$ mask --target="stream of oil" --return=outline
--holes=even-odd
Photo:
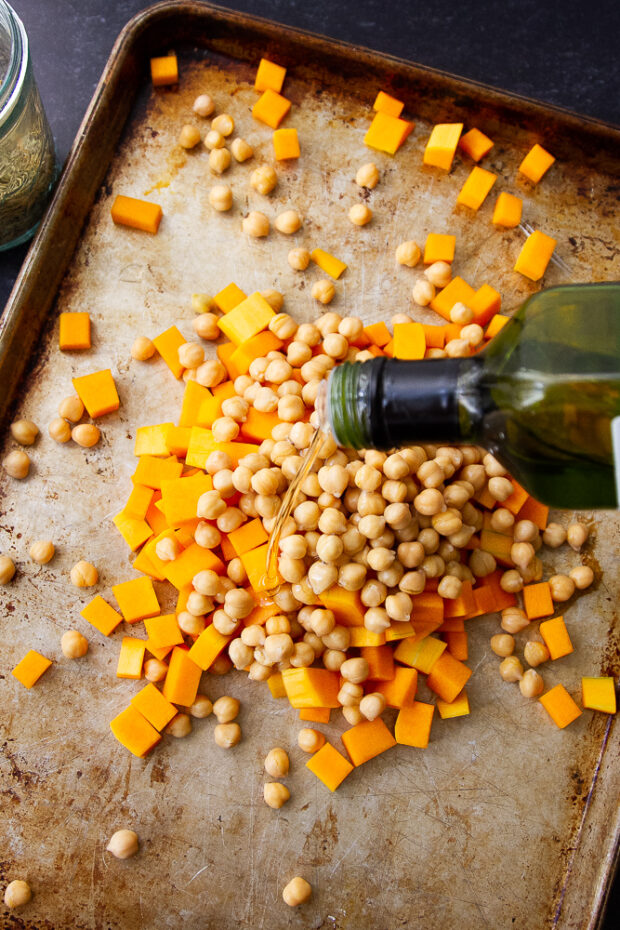
[[[266,563],[266,573],[262,581],[262,586],[267,597],[272,597],[278,592],[280,584],[278,572],[278,560],[279,546],[283,527],[294,507],[302,485],[315,463],[326,435],[321,429],[317,429],[303,459],[300,469],[291,482],[284,496],[269,538]]]

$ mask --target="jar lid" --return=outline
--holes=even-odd
[[[18,49],[21,53],[18,65],[19,69],[17,75],[13,77],[12,84],[9,88],[9,96],[5,103],[0,110],[0,128],[7,121],[13,112],[21,96],[27,70],[29,57],[28,37],[22,22],[10,5],[6,3],[5,5],[9,13],[10,21],[17,29],[16,39],[19,44]],[[7,77],[11,81],[11,70],[10,62]],[[13,53],[15,45],[11,47]]]

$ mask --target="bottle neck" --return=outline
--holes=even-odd
[[[483,418],[477,387],[482,366],[480,357],[459,359],[439,359],[416,361],[404,361],[382,358],[359,363],[344,363],[331,371],[323,406],[323,419],[340,445],[353,448],[392,449],[416,442],[475,442]]]

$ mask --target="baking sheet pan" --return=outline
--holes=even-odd
[[[93,592],[81,593],[67,583],[71,564],[85,557],[100,567],[99,594],[133,575],[125,546],[110,522],[128,494],[136,426],[177,419],[182,390],[159,359],[142,367],[130,362],[129,349],[136,333],[155,335],[174,323],[191,337],[191,292],[215,292],[234,279],[246,292],[273,286],[285,293],[286,307],[300,321],[318,315],[308,291],[319,269],[301,275],[289,269],[285,256],[293,244],[323,247],[349,263],[332,308],[374,321],[411,308],[410,291],[415,274],[394,265],[394,248],[405,237],[423,242],[429,231],[457,234],[457,272],[477,287],[486,281],[499,289],[509,310],[537,288],[509,272],[521,242],[519,231],[494,232],[487,203],[474,219],[453,205],[470,165],[458,158],[449,176],[420,166],[431,123],[459,118],[486,131],[497,143],[485,166],[500,174],[502,187],[524,196],[526,220],[554,237],[575,281],[618,279],[618,130],[407,63],[198,3],[164,3],[136,17],[119,38],[75,144],[66,171],[2,319],[0,364],[4,414],[32,417],[42,429],[30,478],[18,485],[3,478],[0,550],[15,557],[19,576],[0,592],[1,678],[0,758],[3,848],[0,877],[28,877],[36,896],[25,911],[0,918],[0,926],[107,928],[202,926],[224,928],[491,927],[596,927],[618,839],[618,736],[615,721],[587,712],[564,733],[499,677],[487,640],[499,628],[496,616],[470,621],[471,717],[435,723],[431,745],[424,752],[399,747],[355,772],[332,797],[306,770],[296,744],[297,714],[239,675],[203,678],[209,696],[232,693],[241,698],[244,741],[228,754],[213,745],[211,720],[198,721],[189,740],[165,740],[146,761],[134,759],[114,741],[107,726],[140,685],[113,677],[122,631],[105,641],[78,614]],[[548,687],[561,680],[574,694],[582,674],[617,673],[618,519],[600,514],[586,556],[596,572],[596,586],[564,611],[576,652],[543,670]],[[225,175],[236,200],[230,215],[210,211],[207,153],[180,153],[175,140],[197,94],[207,91],[255,148],[256,158]],[[298,127],[303,150],[299,164],[278,166],[279,184],[271,198],[262,198],[249,188],[249,174],[258,160],[271,160],[271,132],[251,119],[253,74],[262,54],[289,67],[285,91],[295,105],[286,124]],[[119,386],[121,410],[101,420],[105,440],[92,450],[56,446],[44,431],[74,375],[111,366]],[[368,151],[362,143],[379,87],[403,99],[417,127],[395,159]],[[141,197],[147,190],[165,209],[157,238],[112,226],[108,209],[117,192]],[[262,758],[273,744],[291,749],[290,802],[278,814],[262,803]],[[272,218],[288,207],[298,208],[305,222],[297,236],[243,241],[240,218],[251,209],[262,209]],[[91,353],[63,354],[57,351],[57,313],[84,308],[91,313],[95,344]],[[350,226],[346,212],[361,197],[353,179],[359,164],[375,160],[383,180],[369,197],[374,221],[362,230]],[[534,189],[515,180],[516,166],[533,141],[543,142],[559,159],[544,183]],[[9,673],[29,647],[59,659],[37,687],[25,693]],[[180,56],[180,87],[153,91],[148,84],[148,58],[174,47]],[[113,861],[103,850],[111,831],[127,824],[139,831],[143,850],[130,864]],[[296,873],[313,882],[312,901],[291,913],[279,899],[282,886]],[[60,635],[75,626],[92,642],[87,660],[73,664],[60,656]],[[49,566],[37,567],[26,556],[32,539],[53,537],[59,553]],[[579,561],[563,551],[545,554],[546,569]],[[559,269],[550,267],[545,286],[566,280]],[[337,746],[342,723],[325,728]],[[418,309],[416,318],[430,321],[434,315]]]

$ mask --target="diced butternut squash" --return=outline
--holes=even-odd
[[[393,652],[390,646],[386,645],[380,645],[378,646],[369,646],[361,648],[361,657],[368,661],[369,671],[368,679],[375,681],[389,681],[393,679],[395,674],[395,670]]]
[[[213,299],[219,309],[225,314],[242,302],[248,296],[233,281],[215,295]]]
[[[540,697],[539,700],[555,724],[561,729],[567,726],[581,715],[581,711],[576,703],[562,684],[558,684]]]
[[[235,345],[239,346],[266,328],[275,314],[271,307],[259,292],[255,292],[245,299],[217,321],[221,330]]]
[[[501,296],[497,290],[485,283],[475,292],[468,305],[474,313],[474,318],[472,322],[484,327],[501,308]]]
[[[120,404],[119,398],[113,376],[108,368],[91,374],[71,379],[72,383],[86,410],[90,417],[96,418],[118,409]]]
[[[446,643],[430,635],[417,642],[412,638],[401,640],[394,653],[394,658],[401,663],[408,665],[425,674],[429,673],[446,648]]]
[[[353,765],[328,742],[323,747],[313,754],[305,766],[322,781],[330,791],[335,791],[344,780],[354,769]]]
[[[331,708],[303,708],[299,710],[299,719],[302,721],[326,724],[330,723]]]
[[[446,287],[439,291],[430,303],[430,307],[446,319],[450,321],[450,312],[455,303],[461,302],[468,306],[475,293],[473,288],[459,276],[454,276]]]
[[[150,58],[150,67],[153,86],[162,86],[178,83],[178,63],[176,54],[175,53],[165,56]]]
[[[342,741],[353,764],[359,766],[396,745],[396,741],[380,716],[372,720],[364,721],[343,732],[341,736]]]
[[[402,707],[396,719],[394,732],[396,743],[419,748],[427,748],[429,741],[434,709],[433,705],[417,701],[414,701],[412,705]]]
[[[501,226],[507,228],[515,228],[521,222],[522,210],[523,204],[521,198],[506,192],[501,192],[496,201],[492,218],[492,223],[497,226]]]
[[[94,599],[87,604],[80,612],[81,616],[85,618],[89,623],[105,636],[109,636],[123,620],[122,616],[98,594]]]
[[[286,74],[287,69],[267,59],[262,58],[259,63],[255,79],[254,87],[258,91],[263,91],[270,89],[278,94],[281,91]]]
[[[261,121],[275,130],[290,110],[291,106],[291,101],[268,87],[256,102],[252,108],[252,116],[257,120]]]
[[[418,673],[416,669],[397,666],[394,669],[394,678],[389,681],[381,681],[373,686],[374,690],[384,695],[387,706],[395,708],[401,708],[413,704],[417,689],[418,677]]]
[[[283,684],[281,672],[274,672],[267,680],[267,684],[271,694],[274,699],[279,699],[286,698],[286,691]]]
[[[228,538],[237,557],[268,542],[268,536],[264,528],[260,518],[256,518],[244,524],[236,530],[232,531],[228,534]]]
[[[396,118],[400,117],[404,106],[403,102],[382,91],[379,91],[373,105],[373,109],[378,112],[382,112]]]
[[[221,560],[211,551],[193,543],[186,548],[172,561],[165,563],[164,576],[179,590],[190,584],[193,577],[199,572],[205,570],[212,570],[220,574],[224,573],[225,567]]]
[[[392,621],[391,625],[385,632],[386,643],[394,642],[414,635],[414,629],[413,624],[409,621]]]
[[[192,661],[201,669],[205,671],[209,668],[227,645],[233,637],[222,634],[211,624],[200,634],[189,650],[189,655]]]
[[[34,650],[29,650],[17,665],[12,670],[12,675],[25,687],[29,689],[34,685],[48,668],[52,665],[52,661]]]
[[[188,426],[184,427],[176,426],[170,424],[166,432],[166,441],[169,453],[178,457],[185,458],[188,449],[191,427]]]
[[[132,479],[134,485],[143,485],[155,490],[160,490],[163,481],[181,477],[183,466],[174,456],[167,459],[162,459],[150,456],[141,456],[139,460],[138,465]]]
[[[163,686],[163,694],[171,703],[188,707],[192,705],[196,697],[202,672],[201,668],[191,659],[187,650],[175,646],[171,655],[167,674]]]
[[[476,211],[478,210],[486,198],[497,178],[497,175],[478,166],[474,166],[468,177],[464,183],[457,197],[457,203]]]
[[[468,667],[445,651],[435,663],[426,680],[426,685],[443,700],[450,703],[456,699],[471,676],[472,672]]]
[[[131,705],[141,713],[145,718],[156,730],[161,731],[172,719],[176,715],[177,710],[151,682],[131,698]]]
[[[377,647],[386,643],[385,633],[367,630],[364,626],[353,626],[349,628],[350,632],[350,647],[355,649],[372,646]]]
[[[90,316],[88,312],[64,312],[60,314],[59,323],[59,348],[63,351],[90,349],[91,345]]]
[[[245,626],[255,625],[264,625],[269,618],[280,613],[280,608],[276,605],[272,603],[266,604],[259,604],[243,622]]]
[[[527,239],[521,250],[514,267],[514,271],[519,272],[532,281],[538,281],[543,277],[556,245],[556,240],[536,229]]]
[[[184,370],[179,360],[178,351],[181,345],[185,344],[186,340],[177,327],[173,325],[152,340],[158,352],[176,379],[180,379]]]
[[[446,719],[469,715],[470,711],[469,699],[464,689],[459,696],[453,701],[449,703],[437,698],[436,706],[441,718]]]
[[[276,412],[264,412],[256,410],[254,407],[250,407],[245,421],[240,424],[240,437],[250,442],[254,441],[259,443],[271,437],[273,428],[281,422]]]
[[[416,630],[421,622],[432,624],[438,626],[443,622],[444,616],[444,600],[434,591],[426,590],[420,594],[412,596],[412,608],[411,619]]]
[[[427,237],[425,245],[423,260],[425,264],[431,264],[437,261],[452,262],[454,258],[456,239],[454,235],[430,233]]]
[[[319,248],[315,248],[311,253],[311,259],[320,268],[334,279],[338,279],[346,269],[347,265],[332,255]]]
[[[138,520],[144,519],[154,495],[154,490],[145,486],[136,484],[134,485],[124,508],[124,513],[128,516]]]
[[[549,511],[549,507],[541,503],[534,498],[529,496],[516,515],[517,521],[524,520],[531,520],[539,529],[544,531],[547,527]]]
[[[212,395],[208,388],[204,387],[196,382],[191,380],[186,383],[179,422],[179,427],[191,427],[198,424],[198,414],[201,404],[207,397],[211,397]]]
[[[464,631],[446,631],[444,635],[448,652],[456,659],[463,661],[467,661],[468,657],[468,640],[467,633]]]
[[[138,427],[136,431],[136,438],[134,448],[134,455],[139,456],[143,455],[162,456],[168,456],[169,452],[167,442],[167,432],[168,428],[173,426],[172,422],[154,425]]]
[[[138,680],[142,677],[142,668],[146,646],[146,641],[132,637],[123,637],[120,650],[116,674],[118,678],[122,678]]]
[[[293,128],[282,128],[274,130],[273,139],[274,155],[277,161],[299,158],[300,154],[300,147],[297,129]]]
[[[568,633],[564,620],[562,616],[561,616],[542,622],[539,627],[539,631],[549,651],[550,657],[553,660],[563,657],[573,652],[573,646]]]
[[[246,374],[249,369],[250,365],[254,359],[265,357],[272,351],[278,351],[282,346],[282,341],[270,331],[266,330],[261,332],[235,347],[231,357],[231,360],[240,374]]]
[[[514,488],[513,493],[503,502],[502,506],[509,510],[515,515],[519,512],[529,496],[526,490],[513,478],[512,481]]]
[[[538,183],[547,171],[555,161],[555,157],[538,144],[535,144],[525,157],[519,166],[519,172],[535,184]]]
[[[167,614],[145,619],[144,624],[150,643],[159,649],[176,645],[180,645],[184,642],[182,633],[177,622],[177,618],[175,614]]]
[[[237,442],[217,442],[210,431],[199,427],[192,427],[186,459],[186,465],[198,468],[204,468],[208,457],[213,451],[223,451],[229,454],[234,464],[238,464],[239,459],[251,453],[256,452],[258,448],[256,444]]]
[[[364,327],[364,332],[372,344],[378,347],[383,347],[390,341],[391,337],[389,330],[384,321],[381,321]]]
[[[132,518],[123,511],[113,517],[112,521],[132,551],[134,551],[138,548],[151,537],[152,533],[151,527],[144,520]]]
[[[613,677],[582,677],[582,700],[584,708],[594,709],[605,713],[616,714],[616,695]]]
[[[335,585],[319,595],[319,599],[325,607],[333,612],[338,624],[349,627],[359,626],[363,627],[365,610],[358,591],[348,591]]]
[[[512,318],[501,314],[496,314],[491,320],[485,332],[485,338],[490,339],[497,335],[509,321]]]
[[[198,501],[203,494],[214,489],[212,477],[199,472],[194,476],[162,481],[161,489],[162,493],[161,504],[168,526],[177,526],[196,517]]]
[[[384,112],[378,111],[375,116],[364,138],[364,143],[369,147],[394,155],[404,142],[413,129],[415,124],[411,122],[398,118]]]
[[[551,616],[554,612],[554,606],[550,586],[548,582],[539,582],[541,583],[526,585],[523,589],[522,593],[525,611],[529,620],[534,620]]]
[[[282,672],[284,686],[291,704],[294,708],[323,707],[335,708],[340,706],[338,701],[339,679],[337,674],[326,669],[308,668],[290,668]]]
[[[146,618],[154,616],[160,613],[160,608],[151,579],[143,576],[112,586],[112,590],[124,619],[131,624]]]
[[[394,324],[394,358],[406,360],[412,360],[423,359],[426,351],[426,342],[425,331],[423,325],[417,322],[412,322],[408,323],[400,323]]]
[[[476,128],[473,128],[461,136],[458,145],[459,148],[472,158],[476,162],[480,161],[491,149],[494,143],[486,135]]]
[[[161,206],[154,203],[122,195],[117,195],[111,208],[111,215],[115,224],[133,228],[153,234],[157,233],[163,214]]]
[[[161,740],[160,734],[135,707],[130,705],[111,721],[110,726],[113,734],[120,743],[137,757],[142,758]]]
[[[463,127],[462,122],[452,124],[438,124],[434,126],[424,151],[423,164],[441,168],[447,171],[450,170]]]
[[[240,555],[241,560],[247,574],[249,583],[255,593],[262,594],[267,590],[268,584],[281,584],[283,580],[278,571],[275,578],[267,578],[267,556],[268,544],[264,544]]]

